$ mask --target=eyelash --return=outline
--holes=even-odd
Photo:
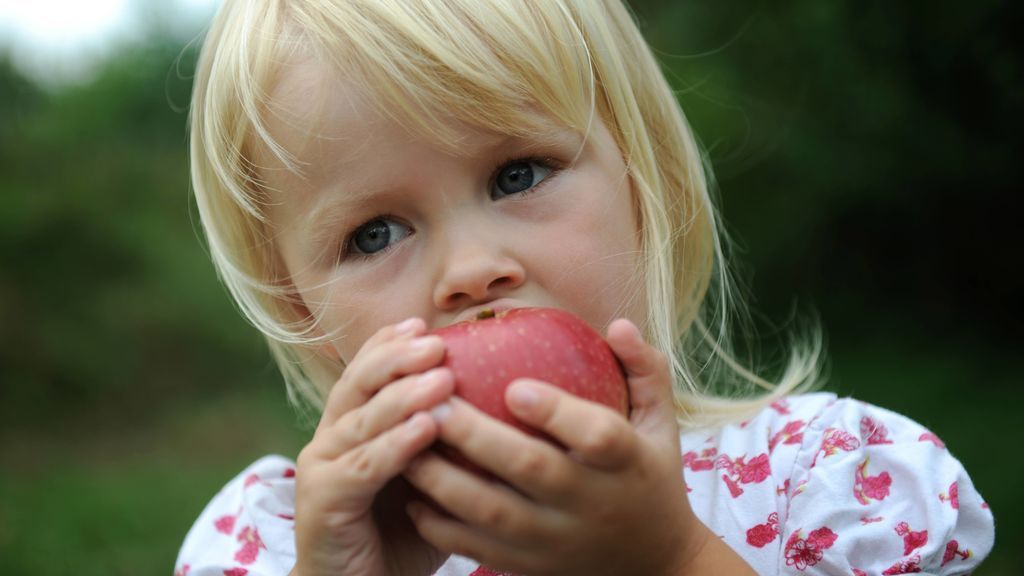
[[[537,164],[549,170],[548,174],[541,180],[528,189],[516,194],[518,196],[531,195],[542,187],[563,169],[560,163],[549,157],[527,156],[510,156],[504,161],[498,164],[488,180],[488,195],[496,184],[498,175],[505,169],[516,164]],[[356,235],[367,225],[378,220],[402,220],[390,214],[381,214],[373,217],[356,226],[352,231],[345,236],[341,247],[338,261],[357,260],[364,261],[379,257],[391,251],[398,243],[391,243],[377,252],[366,254],[353,249],[353,245]]]
[[[367,225],[378,220],[392,220],[400,222],[402,220],[390,214],[382,214],[373,217],[355,227],[350,233],[346,235],[340,251],[339,262],[350,260],[359,260],[364,261],[381,256],[391,251],[397,244],[392,242],[380,250],[373,253],[363,253],[353,249],[356,235]]]
[[[496,184],[498,175],[507,167],[517,164],[536,164],[545,167],[549,172],[542,180],[533,186],[517,195],[524,196],[532,194],[540,189],[562,170],[561,164],[554,159],[549,157],[533,156],[508,156],[506,160],[498,164],[488,181],[488,191],[492,190]]]

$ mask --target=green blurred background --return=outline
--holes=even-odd
[[[1023,56],[1011,39],[1022,27],[1022,10],[1013,2],[792,1],[783,3],[637,0],[633,5],[715,167],[729,229],[740,243],[741,276],[751,285],[755,306],[769,327],[816,311],[828,332],[831,389],[908,414],[937,433],[966,465],[998,519],[996,550],[978,575],[1024,575],[1024,565],[1013,543],[1023,543],[1024,483],[1010,451],[1020,440],[1018,372],[1022,339],[1018,194],[1024,81]],[[86,81],[43,86],[15,67],[0,41],[0,573],[39,575],[170,574],[182,536],[211,496],[247,463],[268,452],[295,455],[309,433],[286,404],[282,384],[258,334],[238,316],[207,259],[188,186],[185,121],[197,29],[183,34],[149,17],[139,40],[123,46]]]

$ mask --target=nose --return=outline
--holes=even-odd
[[[443,259],[439,278],[435,285],[434,302],[439,310],[450,311],[467,306],[482,303],[505,296],[524,283],[526,276],[525,270],[520,261],[504,250],[499,240],[478,236],[474,238],[450,237]]]

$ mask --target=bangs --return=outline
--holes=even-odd
[[[554,122],[585,135],[595,111],[595,77],[587,40],[571,8],[550,2],[525,2],[521,0],[452,0],[425,3],[378,0],[322,0],[295,3],[273,1],[233,10],[237,25],[224,28],[250,29],[249,35],[239,39],[233,63],[224,61],[223,71],[238,91],[224,96],[234,99],[239,123],[235,130],[250,153],[252,144],[261,143],[291,171],[301,171],[295,159],[273,139],[262,116],[270,109],[269,95],[287,63],[310,56],[336,70],[342,79],[355,79],[379,112],[456,154],[462,148],[454,124],[506,135],[525,137]],[[330,94],[311,95],[309,114],[316,114]],[[224,164],[245,165],[253,158],[239,148],[239,155]],[[246,177],[251,191],[261,189],[250,169]],[[243,203],[254,209],[260,202],[251,196]]]
[[[334,99],[346,97],[325,84],[298,85],[299,119],[289,109],[275,116],[275,89],[296,63],[314,63],[322,72],[335,73],[377,112],[456,155],[466,148],[459,135],[467,128],[520,138],[549,132],[554,123],[585,138],[597,117],[607,125],[625,160],[632,186],[642,248],[647,316],[642,331],[669,358],[680,416],[691,426],[742,419],[771,400],[814,383],[819,365],[820,336],[793,350],[783,377],[775,387],[735,361],[730,346],[730,318],[745,314],[741,294],[729,274],[708,165],[670,87],[624,3],[615,0],[224,0],[208,32],[197,66],[190,117],[190,149],[192,184],[212,261],[243,313],[267,338],[295,403],[319,409],[345,366],[309,351],[329,341],[294,304],[295,293],[288,281],[265,212],[275,198],[256,163],[276,157],[288,171],[303,175],[301,156],[275,140],[267,124],[288,122],[312,142]],[[770,389],[768,394],[748,403],[707,395],[721,379]]]
[[[379,0],[364,0],[357,2],[329,1],[296,4],[286,16],[322,57],[329,60],[344,77],[360,78],[377,99],[381,112],[407,127],[455,148],[459,144],[451,128],[452,119],[482,130],[523,137],[539,128],[536,116],[538,112],[572,129],[585,133],[593,108],[593,75],[586,40],[573,16],[555,3],[514,0],[450,0],[443,2],[394,2]]]
[[[354,78],[361,83],[381,114],[457,153],[460,145],[452,122],[495,133],[524,137],[541,128],[537,113],[581,133],[585,133],[593,110],[593,76],[587,45],[578,25],[565,9],[548,2],[453,0],[426,3],[367,0],[349,2],[336,0],[290,4],[285,17],[302,44],[307,44],[318,58],[331,64],[343,78]]]

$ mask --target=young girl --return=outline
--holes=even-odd
[[[204,227],[217,270],[249,319],[266,335],[296,402],[319,412],[319,426],[295,462],[279,457],[262,458],[228,484],[203,511],[181,548],[176,573],[196,575],[535,574],[964,574],[975,569],[993,544],[993,518],[965,471],[934,434],[895,413],[830,394],[806,392],[818,377],[819,339],[795,347],[781,377],[771,384],[733,359],[727,329],[738,305],[723,258],[723,242],[700,151],[661,72],[624,6],[617,0],[226,0],[206,39],[195,81],[191,134],[193,181]],[[632,407],[628,418],[537,381],[515,381],[503,399],[518,420],[557,439],[564,448],[500,424],[453,395],[453,375],[441,366],[444,344],[427,331],[473,317],[479,310],[543,306],[570,310],[601,331],[626,371]],[[486,479],[446,460],[430,448],[438,441],[452,446],[493,476]]]

